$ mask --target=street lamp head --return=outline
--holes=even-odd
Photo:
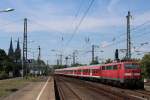
[[[0,12],[8,12],[16,10],[12,8],[6,8],[8,9],[0,10]]]

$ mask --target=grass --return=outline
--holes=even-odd
[[[41,77],[28,77],[24,79],[20,78],[8,79],[4,80],[0,80],[0,98],[4,97],[14,92],[19,90],[21,88],[25,86],[31,82],[37,82],[41,80]]]

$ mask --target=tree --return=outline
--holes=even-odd
[[[83,64],[76,63],[71,65],[72,67],[83,66]]]
[[[99,64],[98,57],[99,56],[95,57],[94,61],[91,62],[90,65],[94,65]]]
[[[38,64],[42,65],[46,65],[44,61],[42,60],[37,60]]]
[[[66,66],[64,65],[53,65],[53,69],[57,69],[66,68]]]
[[[145,54],[141,61],[141,64],[142,72],[145,78],[150,78],[150,52],[149,54]]]
[[[114,61],[109,58],[107,59],[106,59],[105,63],[107,64],[108,63],[112,63]]]
[[[90,65],[92,65],[99,64],[98,60],[95,60],[91,62]]]
[[[20,64],[22,63],[16,63],[14,62],[14,58],[13,57],[9,55],[8,57],[6,53],[3,49],[0,49],[0,71],[3,71],[8,74],[9,72],[13,72],[13,75],[16,76],[20,76],[20,74],[19,70],[21,69],[21,65]]]
[[[4,68],[6,61],[7,57],[6,52],[2,49],[0,49],[0,71],[3,71],[4,69]]]
[[[0,60],[3,59],[5,59],[7,55],[6,56],[6,52],[2,49],[0,49]]]
[[[0,79],[8,78],[8,74],[6,72],[7,62],[7,58],[8,58],[5,51],[2,49],[0,49]]]

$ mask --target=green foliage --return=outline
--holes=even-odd
[[[73,64],[70,66],[74,67],[81,66],[84,64],[75,63],[77,64]]]
[[[37,60],[37,63],[41,65],[46,65],[44,61],[42,60]],[[36,61],[35,60],[35,62],[36,62]]]
[[[7,56],[4,50],[2,49],[0,49],[0,60],[2,60],[6,59]]]
[[[107,64],[108,63],[112,63],[114,61],[109,58],[107,59],[106,59],[105,63]]]
[[[134,61],[139,62],[142,61],[138,58],[134,58],[128,59],[125,57],[120,60],[121,61]]]
[[[99,64],[98,60],[95,60],[91,62],[90,65],[92,65]]]
[[[7,59],[7,56],[4,50],[2,49],[0,49],[0,71],[4,71],[6,64],[7,60],[6,62]]]
[[[2,71],[0,71],[0,79],[3,79],[8,78],[8,74],[6,72]]]
[[[1,77],[2,77],[6,78],[4,73],[3,73],[4,71],[7,75],[7,77],[9,72],[13,72],[14,77],[20,76],[21,62],[22,61],[18,62],[15,62],[15,58],[13,58],[9,56],[7,56],[6,52],[2,49],[0,49],[0,72],[2,72]]]
[[[64,65],[55,65],[54,64],[53,69],[57,69],[66,68],[66,66]]]
[[[149,54],[145,54],[141,61],[142,74],[143,74],[145,78],[150,78],[150,52]]]

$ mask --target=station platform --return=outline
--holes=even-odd
[[[51,77],[47,77],[44,81],[32,82],[28,85],[17,91],[11,94],[2,100],[55,100],[55,94],[54,85],[54,81],[53,77],[49,76]]]

